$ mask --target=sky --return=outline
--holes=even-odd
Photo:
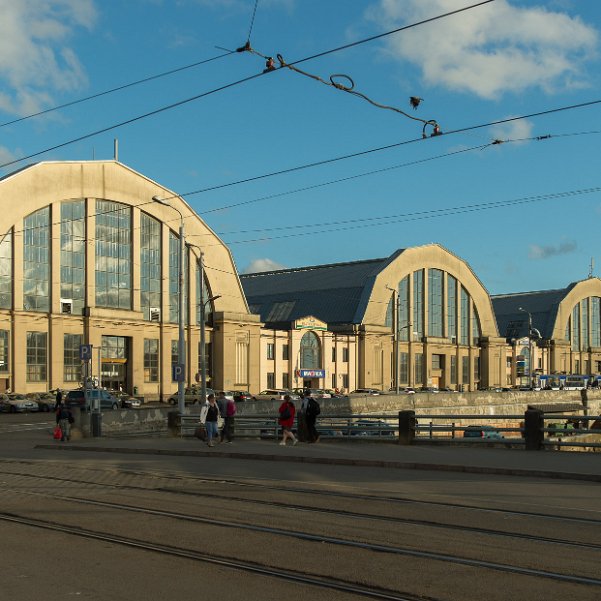
[[[114,138],[119,138],[119,161],[181,195],[231,250],[240,273],[387,257],[398,249],[437,242],[467,262],[491,294],[560,288],[601,271],[599,236],[601,229],[601,3],[591,0],[496,0],[477,6],[478,0],[59,0],[0,0],[0,176],[42,160],[111,160],[114,155]],[[267,56],[278,56],[304,73],[285,67],[264,74]],[[248,42],[259,54],[232,51]],[[415,110],[409,105],[411,96],[423,99]],[[358,94],[328,85],[332,80]],[[434,20],[430,19],[467,7],[472,8]],[[435,123],[443,134],[433,136]]]

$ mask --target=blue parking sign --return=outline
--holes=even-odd
[[[79,356],[82,361],[88,361],[92,360],[92,345],[90,344],[82,344],[79,348]]]
[[[186,380],[185,379],[184,375],[185,369],[185,368],[184,364],[173,364],[172,367],[172,381],[177,381],[177,382]]]

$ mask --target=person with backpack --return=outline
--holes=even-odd
[[[320,438],[316,428],[316,421],[317,417],[320,413],[320,404],[312,397],[308,397],[305,410],[304,412],[307,432],[308,442],[317,443]]]
[[[236,404],[232,398],[225,398],[225,409],[222,414],[223,420],[224,420],[221,432],[220,440],[223,444],[224,441],[231,444],[233,440],[234,430],[234,417],[237,411]]]
[[[60,404],[56,411],[57,422],[60,428],[61,434],[60,440],[63,442],[66,440],[70,440],[70,433],[71,425],[74,420],[72,414],[70,410],[65,404],[64,400],[61,400]]]
[[[293,403],[292,403],[290,395],[285,395],[284,400],[279,409],[279,424],[282,428],[283,433],[282,440],[279,444],[282,446],[286,446],[286,442],[289,437],[292,441],[293,447],[298,441],[292,431],[296,409]]]

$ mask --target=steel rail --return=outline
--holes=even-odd
[[[178,547],[154,543],[126,537],[107,534],[86,529],[65,525],[55,522],[36,520],[9,513],[0,513],[0,520],[77,536],[88,539],[117,544],[146,551],[151,551],[172,556],[200,561],[229,568],[245,571],[264,576],[277,578],[302,584],[378,599],[392,601],[418,601],[424,598],[420,596],[409,595],[405,593],[398,594],[382,589],[366,587],[336,579],[305,574],[288,570],[273,568],[256,563],[226,558],[211,554]]]
[[[489,569],[501,572],[548,579],[575,584],[601,587],[601,579],[510,565],[496,562],[467,558],[444,553],[417,550],[411,548],[361,542],[329,536],[317,535],[286,529],[237,523],[198,516],[193,516],[172,511],[160,510],[114,502],[79,498],[70,496],[36,492],[28,494],[83,504],[162,517],[214,526],[282,536],[310,542],[324,543],[356,549],[379,552],[456,564],[472,567]],[[11,514],[0,513],[0,519],[7,515]]]

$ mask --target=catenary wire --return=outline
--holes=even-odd
[[[252,32],[255,20],[258,4],[259,0],[255,0],[255,3],[251,19],[251,21],[248,34],[247,39],[250,42]]]
[[[119,86],[68,102],[9,121],[0,124],[0,128],[17,123],[58,110],[82,103],[122,90],[170,75],[205,64],[230,55],[234,53],[233,51],[227,51],[229,52],[184,66],[176,68]]]
[[[258,78],[265,75],[264,71],[253,75],[243,78],[208,91],[176,102],[106,127],[80,136],[16,159],[0,164],[1,169],[9,166],[41,155],[96,136],[178,107]],[[412,24],[360,40],[289,63],[293,65],[298,64],[361,44],[367,43],[380,38],[452,15],[495,1],[496,0],[487,0],[479,3],[440,15]]]
[[[528,141],[538,141],[577,136],[601,134],[601,130],[591,130],[589,131],[540,135],[524,138],[502,139],[496,139],[491,142],[457,150],[429,157],[370,171],[291,190],[216,208],[205,211],[184,216],[184,220],[202,215],[262,201],[302,192],[352,180],[367,176],[399,169],[479,150],[502,144],[518,143]],[[71,221],[60,219],[49,224],[33,226],[27,230],[49,227]],[[117,212],[123,210],[123,206],[113,209],[97,212],[93,215],[96,217]],[[126,205],[127,207],[136,208],[155,204],[155,201],[146,201],[136,204]],[[249,231],[270,231],[280,229],[287,229],[307,226],[297,225],[299,226],[283,226],[279,228],[269,228]],[[85,238],[74,237],[75,240],[93,242],[97,239],[89,236]],[[213,232],[205,234],[188,234],[189,237],[213,236]],[[8,230],[14,234],[23,233],[25,229],[12,229]],[[179,221],[179,217],[164,220],[166,224]],[[243,232],[214,232],[220,235],[229,235]],[[168,198],[182,198],[186,194]],[[119,202],[109,199],[103,199],[113,202]]]
[[[420,137],[369,149],[309,163],[263,174],[195,190],[165,198],[164,200],[181,196],[190,196],[269,178],[329,164],[349,159],[363,156],[427,140]],[[565,111],[588,107],[601,104],[601,98],[596,100],[545,110],[520,116],[507,118],[448,131],[442,137],[512,122],[523,119],[527,119]]]

